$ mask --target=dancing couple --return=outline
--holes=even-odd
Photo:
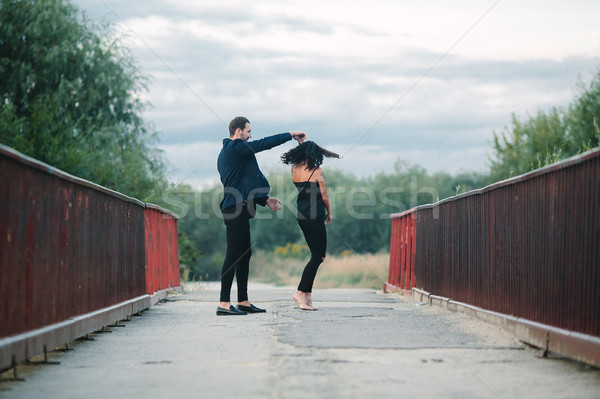
[[[298,190],[298,208],[297,219],[311,253],[311,257],[304,269],[297,291],[293,295],[293,300],[302,310],[316,310],[311,298],[312,286],[319,266],[325,258],[327,241],[325,225],[332,223],[331,209],[321,165],[325,156],[339,158],[338,155],[322,148],[311,141],[306,141],[306,134],[297,130],[266,137],[255,141],[247,141],[252,137],[250,123],[247,118],[238,116],[229,123],[229,138],[223,139],[223,146],[218,157],[217,167],[224,190],[224,196],[220,206],[226,227],[227,249],[221,273],[221,283],[220,300],[217,309],[216,315],[245,315],[249,313],[263,313],[267,311],[257,307],[249,302],[247,289],[251,252],[250,227],[249,220],[254,217],[257,204],[275,211],[282,209],[280,199],[269,197],[270,185],[260,170],[254,153],[275,147],[293,139],[299,144],[281,156],[283,163],[291,165],[292,179]],[[234,277],[236,277],[238,298],[237,307],[230,303],[230,292]]]

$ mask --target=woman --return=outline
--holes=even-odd
[[[305,267],[297,290],[292,297],[302,310],[318,310],[313,306],[311,297],[312,287],[319,265],[323,262],[326,255],[326,247],[327,241],[325,225],[331,223],[332,219],[331,208],[321,165],[324,157],[332,157],[339,158],[339,155],[324,149],[311,141],[305,141],[282,155],[281,159],[285,164],[292,165],[292,179],[298,190],[297,209],[297,219],[311,252],[311,258]]]

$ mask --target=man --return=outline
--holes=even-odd
[[[281,209],[281,202],[277,198],[269,197],[270,185],[258,167],[255,153],[269,149],[294,139],[301,143],[306,137],[305,133],[296,131],[274,135],[256,141],[248,142],[248,138],[252,138],[250,124],[247,118],[239,116],[233,119],[229,125],[230,138],[223,139],[223,147],[218,157],[217,166],[224,189],[224,197],[220,205],[227,231],[227,250],[221,273],[221,284],[220,301],[217,308],[217,315],[245,315],[249,313],[263,313],[267,311],[251,304],[248,299],[247,288],[251,253],[250,230],[249,219],[255,216],[255,205],[267,206],[274,211]],[[238,304],[237,308],[230,303],[230,293],[235,273],[238,291]]]

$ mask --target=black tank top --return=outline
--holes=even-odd
[[[293,182],[298,190],[297,209],[298,210],[297,215],[298,220],[304,220],[308,219],[315,220],[325,220],[325,206],[321,194],[319,184],[318,182],[309,182],[310,179],[314,173],[314,169],[307,181],[303,182]]]

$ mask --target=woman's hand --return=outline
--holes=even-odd
[[[276,211],[282,209],[281,202],[280,200],[274,197],[269,197],[266,202],[266,204],[271,210]]]
[[[298,131],[291,131],[290,133],[293,139],[297,141],[298,143],[299,144],[305,141],[306,137],[306,135],[304,132]]]
[[[327,225],[332,223],[332,216],[330,212],[326,214],[325,219],[325,224]]]

